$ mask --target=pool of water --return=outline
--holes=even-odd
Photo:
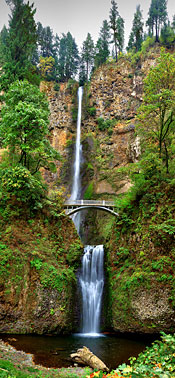
[[[25,352],[34,354],[34,360],[36,364],[40,364],[47,367],[53,367],[58,368],[71,366],[72,364],[69,356],[79,348],[86,346],[106,364],[111,369],[113,369],[120,364],[128,361],[128,358],[132,356],[136,356],[155,340],[155,336],[137,335],[127,336],[129,335],[104,335],[100,334],[90,335],[75,334],[67,336],[47,336],[25,335],[2,335],[1,333],[0,338],[15,347],[17,350],[21,350]]]

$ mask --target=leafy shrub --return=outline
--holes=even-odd
[[[90,107],[92,108],[88,108],[88,112],[90,116],[95,116],[96,114],[96,108],[94,107]]]
[[[54,86],[54,90],[58,92],[60,89],[60,85],[57,83],[55,83]]]
[[[113,125],[117,122],[116,121],[115,119],[109,120],[105,120],[101,117],[97,119],[98,127],[100,131],[104,131],[109,129],[110,127],[115,126]]]
[[[25,202],[32,206],[33,208],[37,208],[42,207],[41,203],[41,199],[44,193],[44,187],[37,177],[33,176],[26,168],[21,165],[17,165],[17,166],[4,169],[0,173],[1,185],[3,193],[3,196],[6,196],[6,199],[10,199],[15,196],[17,201]]]

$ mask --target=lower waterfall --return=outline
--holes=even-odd
[[[86,246],[84,250],[84,254],[82,260],[82,270],[79,279],[82,295],[82,304],[83,308],[82,317],[82,334],[98,334],[100,330],[100,318],[101,310],[102,298],[104,283],[104,250],[103,245],[98,245],[96,246]]]

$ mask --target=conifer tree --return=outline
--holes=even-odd
[[[1,77],[2,87],[6,88],[12,82],[17,79],[23,79],[28,76],[28,72],[30,71],[32,64],[31,62],[33,53],[36,47],[37,36],[36,31],[36,25],[34,19],[35,9],[33,9],[34,5],[29,5],[29,2],[26,3],[22,0],[7,0],[7,2],[11,7],[12,13],[10,17],[6,53],[6,63],[3,68],[5,74]]]
[[[90,72],[94,63],[94,43],[93,41],[90,33],[88,33],[87,36],[86,40],[83,42],[82,53],[82,59],[84,62],[86,66],[86,78],[88,82]]]
[[[95,65],[96,66],[98,67],[99,65],[104,63],[108,57],[109,55],[109,49],[110,31],[110,27],[107,21],[108,20],[104,20],[102,26],[100,30],[100,35],[96,45]]]
[[[112,30],[113,34],[114,49],[115,53],[116,63],[118,58],[117,45],[117,20],[119,15],[118,8],[117,4],[116,4],[115,0],[112,0],[111,3],[110,15],[109,16],[110,22],[110,26]]]
[[[131,31],[127,48],[127,50],[133,49],[133,48],[137,51],[139,51],[140,50],[143,39],[143,24],[144,26],[142,14],[140,7],[140,5],[139,4],[136,8],[136,11],[134,15],[133,23]]]
[[[150,8],[149,9],[148,18],[146,24],[148,26],[149,30],[149,34],[154,35],[154,30],[155,32],[156,42],[160,41],[159,40],[159,37],[161,26],[166,23],[167,19],[167,0],[151,0]]]
[[[119,15],[117,3],[116,4],[115,0],[111,0],[111,7],[109,17],[110,23],[110,27],[112,30],[113,36],[114,50],[116,62],[117,62],[118,56],[118,48],[120,53],[121,52],[123,48],[124,42],[124,22],[123,18]]]
[[[72,36],[70,32],[68,32],[67,35],[63,34],[61,40],[60,38],[59,53],[58,63],[59,67],[59,77],[61,81],[64,81],[69,79],[75,76],[77,72],[78,68],[79,58],[78,48],[74,38]]]

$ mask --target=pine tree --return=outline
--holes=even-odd
[[[140,50],[143,39],[143,24],[144,26],[142,14],[140,7],[140,5],[139,4],[136,8],[136,11],[134,15],[133,23],[131,31],[127,48],[128,51],[133,48],[137,51],[139,51]]]
[[[116,4],[115,0],[112,0],[111,3],[112,6],[111,7],[109,16],[110,22],[110,27],[112,30],[113,36],[114,50],[116,62],[117,62],[118,56],[118,49],[120,53],[123,49],[124,43],[124,22],[123,18],[119,15],[117,3]]]
[[[117,20],[117,44],[119,51],[120,54],[123,50],[124,44],[124,19],[119,15],[118,19]]]
[[[152,35],[154,35],[154,29],[155,31],[156,42],[158,42],[159,40],[160,29],[162,25],[166,23],[167,19],[167,0],[151,0],[151,4],[149,9],[148,18],[146,24],[149,28],[149,33]]]
[[[86,78],[88,82],[90,72],[94,63],[94,43],[90,34],[89,32],[86,39],[83,43],[82,52],[82,59],[84,62],[86,66]]]
[[[102,26],[100,30],[100,36],[97,42],[96,46],[95,65],[97,67],[105,62],[106,62],[107,59],[109,55],[109,49],[110,31],[110,27],[107,21],[108,20],[104,20]]]
[[[78,68],[79,58],[78,48],[74,38],[72,36],[70,32],[66,33],[68,35],[62,34],[62,38],[60,39],[59,52],[58,67],[59,65],[59,77],[61,81],[64,81],[69,79],[75,76],[77,72]]]
[[[117,43],[117,20],[119,15],[118,8],[117,4],[116,4],[115,0],[112,0],[111,3],[110,15],[109,16],[110,22],[110,26],[112,30],[113,34],[114,49],[115,53],[116,63],[118,58]]]
[[[12,15],[10,16],[8,36],[7,40],[6,57],[6,63],[3,68],[5,74],[1,77],[2,87],[6,88],[12,82],[16,79],[23,79],[28,76],[28,72],[29,72],[32,66],[32,56],[34,51],[36,47],[37,36],[36,31],[36,25],[34,19],[35,9],[33,9],[33,4],[30,6],[28,1],[26,4],[21,0],[15,0],[11,1],[7,1],[10,6],[11,4]]]
[[[0,34],[0,65],[3,66],[1,65],[5,64],[5,58],[7,53],[6,52],[7,47],[8,31],[5,25],[4,26],[1,31]]]

